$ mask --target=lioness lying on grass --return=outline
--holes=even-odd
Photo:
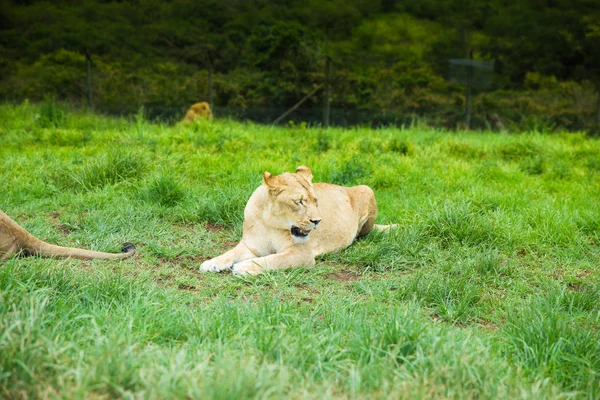
[[[251,196],[244,211],[243,238],[236,247],[220,256],[201,263],[201,270],[217,272],[230,269],[236,274],[257,274],[267,270],[288,268],[303,265],[314,265],[316,256],[348,247],[356,238],[367,234],[373,229],[386,230],[391,227],[387,225],[375,225],[377,210],[373,191],[367,186],[344,187],[326,183],[312,183],[312,172],[307,166],[299,166],[294,173],[287,173],[277,176],[264,172],[263,183]]]
[[[59,246],[47,243],[33,236],[20,226],[0,209],[0,260],[4,260],[9,258],[16,254],[29,255],[36,255],[48,257],[73,258],[84,259],[122,259],[132,256],[135,252],[135,246],[128,242],[123,245],[123,252],[114,254],[68,247]]]

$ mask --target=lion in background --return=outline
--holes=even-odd
[[[0,261],[19,254],[27,256],[32,255],[48,257],[69,258],[76,258],[85,260],[98,259],[122,259],[130,257],[135,254],[135,246],[128,242],[123,245],[122,253],[109,253],[66,247],[59,246],[47,243],[33,236],[20,226],[0,209]]]
[[[182,123],[187,124],[194,122],[195,120],[199,120],[203,119],[207,120],[211,120],[213,116],[209,102],[200,102],[192,105],[187,111]]]
[[[372,230],[387,231],[395,225],[376,225],[377,208],[373,191],[367,186],[344,187],[327,183],[312,183],[313,174],[307,166],[299,166],[294,173],[287,173],[277,176],[264,172],[263,183],[251,196],[245,208],[242,239],[236,247],[215,258],[203,262],[200,269],[207,272],[217,272],[230,269],[234,274],[245,275],[254,275],[267,270],[288,268],[303,265],[310,266],[314,265],[316,256],[346,248],[358,237],[366,235]]]

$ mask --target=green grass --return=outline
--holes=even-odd
[[[422,127],[395,129],[312,129],[301,126],[284,128],[220,121],[189,127],[156,125],[146,122],[142,113],[131,119],[108,118],[47,105],[0,106],[0,207],[35,235],[54,243],[117,252],[122,242],[134,241],[140,253],[130,260],[114,262],[14,258],[0,265],[0,398],[39,398],[379,398],[600,398],[600,142],[580,134],[543,135],[535,132],[512,135],[443,132]],[[311,166],[316,181],[370,185],[376,192],[380,222],[400,224],[391,234],[370,234],[342,252],[321,256],[314,267],[274,272],[247,279],[198,272],[201,262],[230,248],[241,235],[242,215],[247,198],[260,183],[262,172],[282,173],[303,164]]]

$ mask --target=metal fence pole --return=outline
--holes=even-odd
[[[208,76],[208,96],[209,104],[211,108],[211,110],[214,110],[213,101],[213,72],[212,67],[213,66],[209,67]]]
[[[598,89],[597,94],[597,100],[596,119],[596,125],[599,129],[600,127],[600,89]]]
[[[330,109],[331,87],[330,81],[331,65],[331,60],[330,56],[327,56],[326,59],[325,83],[326,87],[325,105],[324,114],[324,125],[326,129],[329,125],[330,121]]]
[[[473,67],[470,63],[467,67],[466,93],[465,116],[465,121],[466,129],[470,131],[471,121],[471,83],[473,72]],[[473,60],[473,50],[470,48],[468,56],[469,60]]]
[[[85,53],[85,54],[87,66],[87,81],[88,101],[88,105],[90,109],[93,109],[93,104],[92,83],[92,60],[91,55],[88,48]]]
[[[207,52],[208,62],[209,60],[208,79],[208,100],[211,110],[214,116],[213,90],[213,59],[210,53],[211,52]]]

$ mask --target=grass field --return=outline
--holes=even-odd
[[[0,208],[37,236],[53,243],[116,252],[125,240],[136,243],[139,254],[122,262],[14,258],[0,265],[0,397],[11,399],[42,398],[207,398],[233,399],[250,398],[407,398],[590,398],[600,398],[600,142],[580,134],[534,134],[452,133],[417,127],[401,129],[307,129],[301,126],[284,128],[220,121],[189,127],[154,125],[142,118],[115,119],[68,111],[49,103],[41,107],[26,105],[0,107]],[[304,163],[312,168],[316,180],[348,185],[369,184],[377,195],[380,223],[398,223],[400,228],[388,235],[371,234],[342,252],[321,257],[314,267],[275,272],[244,280],[228,274],[200,274],[199,264],[231,247],[240,238],[243,208],[265,170],[279,174]]]

